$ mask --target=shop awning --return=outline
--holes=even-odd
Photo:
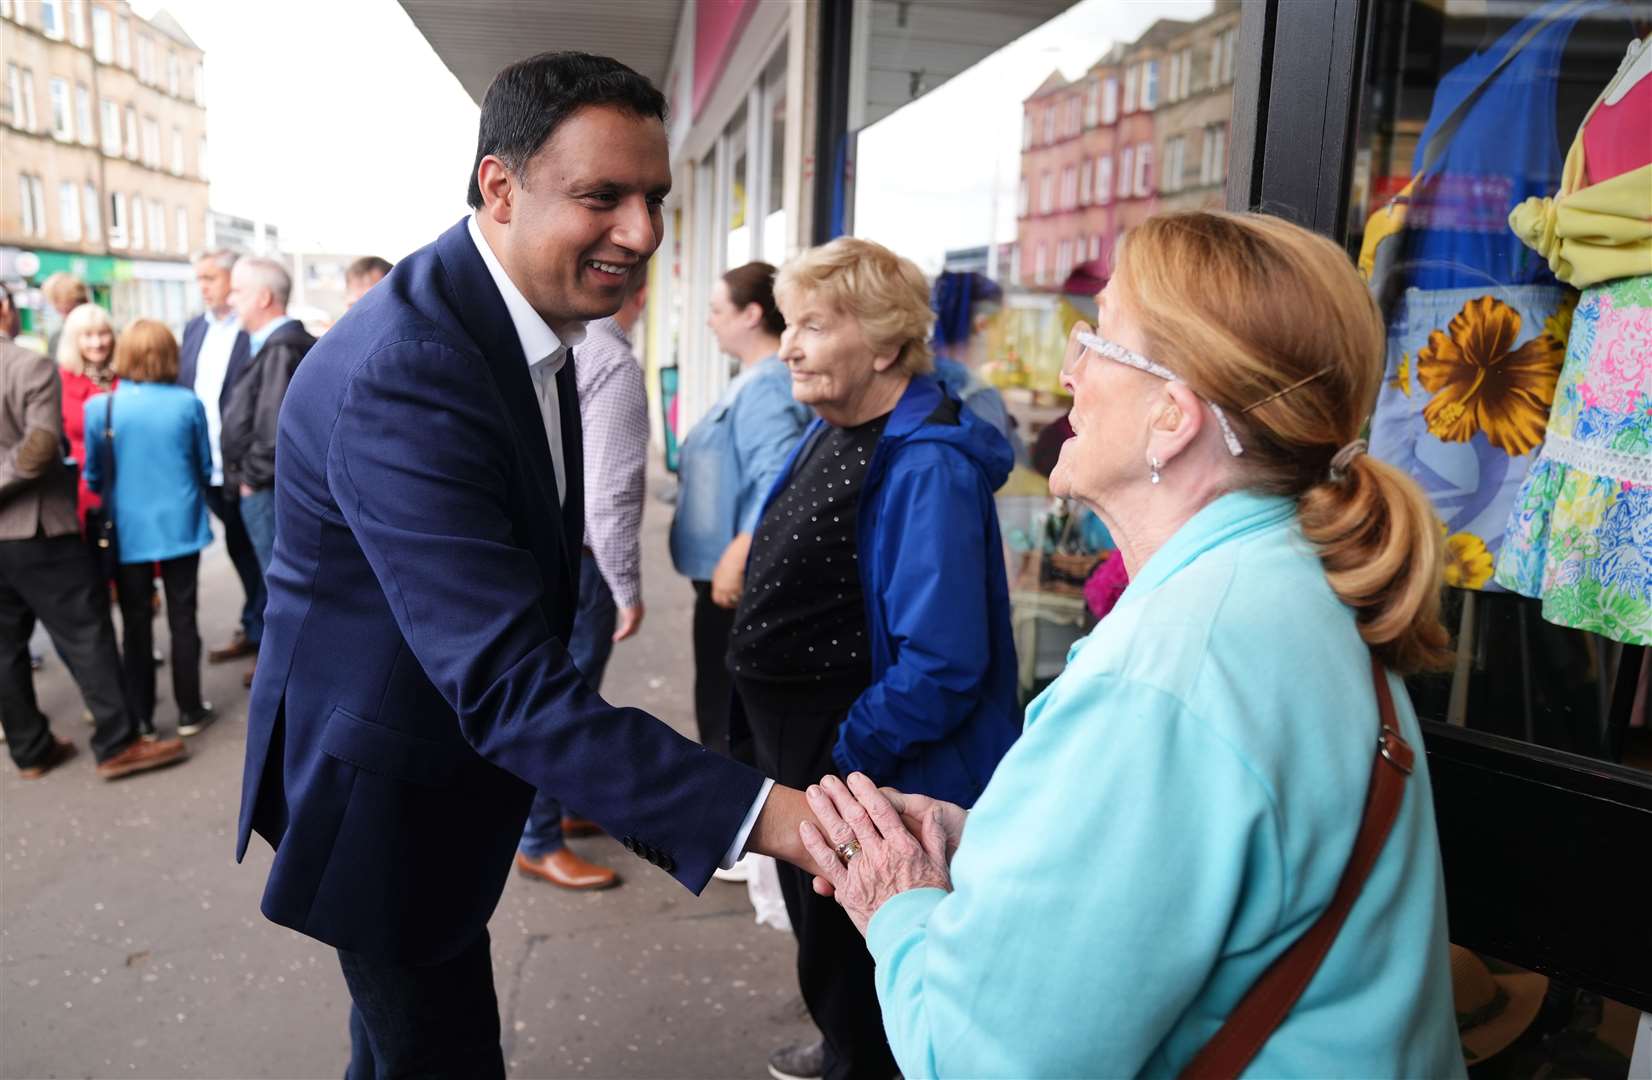
[[[411,20],[466,91],[478,104],[496,73],[509,64],[546,50],[577,50],[612,56],[660,85],[664,83],[676,35],[683,0],[470,0],[399,0]]]

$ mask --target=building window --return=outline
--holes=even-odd
[[[1130,197],[1134,154],[1133,148],[1127,146],[1122,152],[1120,159],[1120,166],[1118,172],[1117,195],[1122,198]]]
[[[1048,274],[1047,260],[1048,256],[1048,246],[1046,242],[1040,242],[1036,248],[1034,278],[1035,284],[1042,285],[1046,283]]]
[[[1211,41],[1209,68],[1209,85],[1215,86],[1220,84],[1223,49],[1221,37],[1219,36]]]
[[[1069,103],[1069,125],[1068,134],[1077,135],[1082,131],[1082,99],[1076,95]]]
[[[85,84],[76,84],[76,118],[79,140],[82,144],[91,145],[96,141],[91,91]]]
[[[1217,124],[1208,126],[1204,129],[1200,168],[1200,184],[1215,184],[1224,182],[1226,173],[1226,147],[1225,143],[1226,125]]]
[[[197,171],[198,178],[206,179],[208,175],[207,139],[203,137],[199,139],[198,148]]]
[[[1128,114],[1136,110],[1137,91],[1139,75],[1138,69],[1140,65],[1131,65],[1125,70],[1123,113]]]
[[[22,108],[22,73],[16,64],[7,63],[9,117],[11,125],[21,128],[25,127]]]
[[[1041,175],[1040,186],[1039,213],[1048,214],[1054,210],[1054,174],[1047,170]]]
[[[159,128],[158,122],[152,117],[146,117],[143,122],[143,163],[153,168],[159,168],[161,161],[161,152]]]
[[[1099,120],[1100,100],[1100,81],[1096,79],[1090,79],[1087,84],[1085,114],[1084,124],[1086,128],[1092,128],[1096,126]]]
[[[141,196],[134,194],[130,200],[130,223],[131,245],[132,249],[143,249],[145,242],[145,216],[146,210],[144,201]]]
[[[1192,71],[1194,67],[1194,49],[1190,46],[1182,51],[1182,62],[1180,66],[1180,86],[1179,91],[1180,97],[1184,99],[1190,95],[1192,88]]]
[[[1072,209],[1076,202],[1076,176],[1074,167],[1068,166],[1062,169],[1059,197],[1059,209],[1064,210]]]
[[[124,143],[125,155],[128,159],[137,160],[139,156],[139,135],[138,120],[135,105],[126,105],[124,111]]]
[[[41,18],[41,28],[46,36],[55,40],[64,40],[64,17],[62,9],[63,0],[39,0],[38,10]]]
[[[115,54],[116,62],[120,67],[130,70],[132,65],[130,38],[130,19],[123,15],[115,23]]]
[[[1118,116],[1119,94],[1118,79],[1110,77],[1104,82],[1102,91],[1101,124],[1110,125],[1116,122]]]
[[[1143,67],[1140,105],[1143,110],[1151,110],[1157,107],[1159,96],[1160,60],[1150,60]]]
[[[1060,241],[1056,269],[1056,282],[1064,282],[1071,270],[1073,255],[1073,244],[1071,239]]]
[[[1179,80],[1181,68],[1181,57],[1179,53],[1172,53],[1169,59],[1169,76],[1166,91],[1166,101],[1173,102],[1179,100]]]
[[[1078,200],[1081,205],[1089,205],[1091,200],[1092,182],[1092,165],[1090,160],[1087,158],[1082,161],[1079,169],[1078,192]]]
[[[1237,29],[1230,29],[1221,36],[1222,53],[1221,70],[1223,83],[1231,82],[1234,78],[1236,61]]]
[[[169,51],[167,58],[167,81],[168,93],[175,97],[180,96],[181,82],[181,68],[179,58],[175,52]]]
[[[96,187],[92,183],[88,182],[83,185],[83,195],[82,206],[87,239],[94,242],[98,240],[101,227],[99,211],[99,199]]]
[[[1018,215],[1025,218],[1028,214],[1030,209],[1030,186],[1027,178],[1024,176],[1020,179],[1018,197]]]
[[[1133,186],[1134,194],[1138,197],[1145,197],[1151,195],[1151,168],[1153,157],[1153,146],[1145,143],[1136,147],[1135,176]]]
[[[156,82],[154,47],[152,39],[146,34],[140,33],[138,37],[138,77],[141,82],[153,86]]]
[[[1102,235],[1098,233],[1090,238],[1089,247],[1089,261],[1093,261],[1099,260],[1101,253]]]
[[[194,66],[194,75],[192,89],[193,99],[197,105],[205,107],[205,94],[204,65],[197,62]]]
[[[100,102],[102,149],[105,156],[120,157],[122,143],[120,109],[115,102],[105,99]]]
[[[112,21],[109,11],[102,7],[94,7],[91,14],[93,46],[94,57],[97,62],[107,64],[112,62],[114,54]]]
[[[185,207],[179,206],[175,212],[174,245],[175,252],[181,255],[187,255],[190,250],[189,225],[188,213]]]
[[[185,158],[184,145],[184,139],[181,128],[174,126],[172,134],[171,172],[175,175],[183,175]]]
[[[126,222],[127,218],[125,196],[119,193],[111,193],[109,197],[109,217],[108,242],[111,248],[123,248],[127,247]]]
[[[59,225],[62,239],[71,242],[78,242],[81,237],[81,221],[79,196],[76,183],[68,182],[60,182],[58,193]]]
[[[1095,178],[1095,201],[1100,204],[1105,204],[1110,201],[1112,189],[1113,159],[1110,155],[1098,157]]]
[[[19,68],[14,65],[8,65],[8,73],[11,95],[13,125],[27,131],[34,131],[37,127],[34,87],[34,75],[32,69]]]
[[[1032,148],[1034,133],[1034,123],[1033,118],[1030,112],[1024,113],[1022,146],[1024,150]]]
[[[166,227],[166,218],[164,205],[157,200],[153,200],[148,204],[149,220],[149,240],[152,251],[163,252],[167,250]]]
[[[23,173],[20,177],[20,205],[22,232],[24,236],[45,237],[46,231],[43,185],[40,178]]]
[[[13,0],[0,0],[0,19],[7,18],[14,18]]]
[[[1052,143],[1055,139],[1055,107],[1046,107],[1043,113],[1043,140],[1044,144]]]
[[[67,27],[71,43],[80,48],[85,48],[87,44],[86,35],[85,16],[86,0],[69,0],[67,11]]]
[[[73,124],[72,105],[68,81],[60,78],[52,78],[49,83],[49,97],[51,109],[53,137],[61,141],[73,141]]]

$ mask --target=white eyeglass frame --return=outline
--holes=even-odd
[[[1081,331],[1076,335],[1076,339],[1083,348],[1117,362],[1170,382],[1186,382],[1169,369],[1115,342]],[[1243,449],[1223,410],[1215,403],[1201,396],[1201,400],[1209,407],[1215,417],[1230,455],[1237,457],[1243,455]]]

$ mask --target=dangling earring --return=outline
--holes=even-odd
[[[1150,456],[1150,482],[1155,485],[1159,484],[1161,480],[1160,472],[1161,464],[1156,456]]]

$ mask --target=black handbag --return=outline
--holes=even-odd
[[[102,472],[106,478],[103,484],[105,492],[100,506],[89,510],[86,517],[86,529],[103,580],[114,580],[120,567],[119,547],[114,508],[115,468],[113,417],[115,394],[112,389],[108,395],[102,442],[97,450],[101,457]]]

